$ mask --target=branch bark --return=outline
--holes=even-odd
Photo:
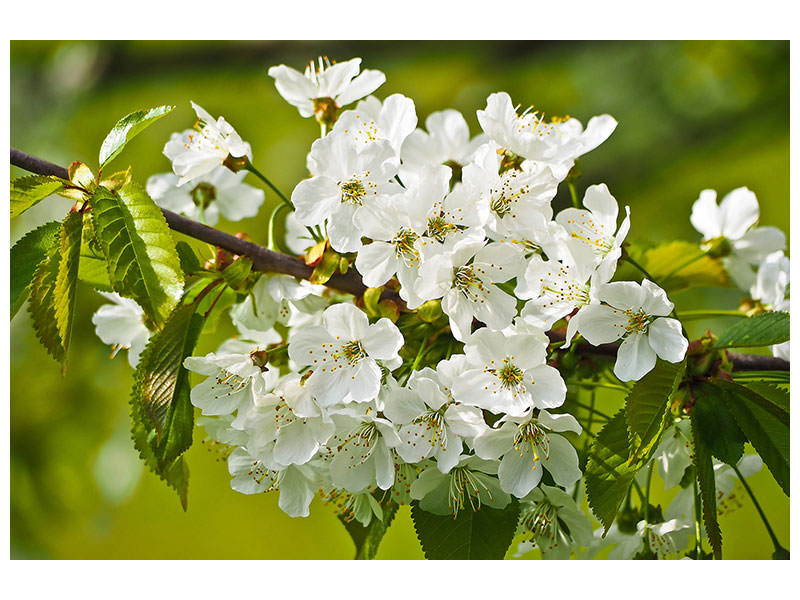
[[[239,255],[247,255],[253,262],[254,268],[259,271],[287,274],[303,279],[308,279],[314,269],[306,265],[301,259],[275,252],[257,244],[241,239],[168,210],[161,209],[170,228],[191,237],[224,249]],[[39,158],[27,154],[15,148],[11,148],[10,157],[11,164],[40,175],[52,175],[68,180],[68,169]],[[335,273],[325,285],[331,288],[358,296],[362,295],[367,288],[353,271],[346,274]],[[399,295],[391,290],[385,290],[381,297],[390,299],[403,305]]]
[[[259,271],[286,274],[308,280],[313,270],[300,259],[275,252],[257,244],[241,239],[168,210],[161,209],[170,228],[191,237],[211,244],[239,255],[247,255],[253,262],[254,268]],[[11,147],[10,158],[11,164],[33,173],[44,175],[52,175],[65,179],[69,178],[66,168],[27,154]],[[731,353],[727,353],[736,371],[771,370],[790,370],[790,362],[776,357]],[[344,275],[337,273],[327,282],[327,286],[337,290],[359,296],[367,289],[356,273],[350,271]],[[615,357],[618,347],[614,344],[606,344],[595,347],[585,342],[577,342],[582,353]],[[381,297],[397,302],[401,310],[405,310],[405,304],[396,292],[386,289]],[[564,330],[553,330],[547,333],[552,342],[564,340]]]

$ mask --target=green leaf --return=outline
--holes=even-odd
[[[141,306],[147,316],[160,326],[181,298],[184,280],[174,242],[160,208],[148,197],[143,188],[136,184],[130,184],[115,193],[99,186],[91,199],[93,219],[97,238],[106,258],[111,286],[119,294],[133,299]]]
[[[236,289],[240,287],[246,280],[252,269],[252,260],[245,256],[241,256],[222,271],[223,278],[230,287]]]
[[[767,346],[784,342],[790,339],[790,318],[788,312],[777,311],[763,313],[744,319],[740,319],[720,336],[715,345],[716,348]]]
[[[702,501],[703,522],[712,548],[715,559],[721,559],[722,545],[722,537],[717,518],[717,500],[712,455],[710,450],[704,441],[697,418],[697,414],[693,411],[691,419],[691,424],[694,442],[694,460],[695,470],[700,488],[700,494]]]
[[[30,286],[37,268],[47,257],[53,247],[58,243],[61,224],[57,221],[51,221],[29,232],[12,247],[10,254],[10,294],[11,318],[13,318],[28,297]]]
[[[790,421],[789,404],[789,395],[788,391],[781,389],[767,383],[755,381],[742,385],[719,378],[712,378],[711,381],[717,386],[736,394],[744,395],[750,400],[774,416],[780,421],[788,426]]]
[[[373,559],[377,553],[380,543],[393,520],[399,507],[396,503],[390,502],[388,505],[383,507],[383,519],[381,520],[373,516],[368,526],[364,527],[362,524],[355,520],[346,521],[340,517],[340,521],[342,522],[349,534],[356,548],[355,559],[369,560]]]
[[[191,246],[186,241],[179,241],[176,245],[176,250],[179,257],[181,268],[185,274],[189,274],[194,273],[204,268]]]
[[[119,120],[108,134],[102,143],[99,155],[99,161],[101,169],[118,155],[129,141],[154,122],[174,109],[174,106],[163,105],[147,110],[142,110],[131,113]]]
[[[786,495],[790,496],[789,437],[789,422],[781,420],[773,413],[765,409],[763,402],[754,399],[755,392],[735,384],[718,388],[725,394],[728,407],[742,431],[766,464],[775,479]],[[716,386],[720,383],[715,381]]]
[[[645,269],[658,281],[660,286],[670,293],[693,287],[725,287],[729,285],[729,280],[725,269],[720,259],[706,255],[691,262],[687,262],[701,255],[701,251],[698,245],[683,241],[673,241],[655,247],[645,251],[641,260],[644,264]],[[686,264],[674,273],[676,268]]]
[[[21,214],[48,196],[64,188],[64,181],[54,176],[36,175],[30,175],[24,177],[18,178],[11,181],[10,193],[10,217],[13,218]]]
[[[58,243],[53,245],[46,259],[40,263],[36,270],[31,284],[29,310],[37,336],[49,353],[64,366],[68,350],[74,314],[75,292],[78,273],[83,215],[79,212],[71,212],[62,223]]]
[[[625,410],[631,438],[632,459],[640,457],[650,449],[658,440],[663,429],[669,400],[676,390],[684,371],[684,363],[673,364],[659,359],[654,368],[635,384],[626,398]]]
[[[468,509],[459,511],[457,517],[435,515],[421,509],[416,502],[412,504],[412,517],[417,535],[426,558],[436,560],[473,559],[482,560],[499,560],[504,558],[516,531],[520,507],[515,498],[505,509],[484,508],[473,512]]]
[[[166,321],[162,330],[152,336],[141,356],[134,375],[134,383],[131,401],[131,414],[133,421],[133,436],[142,457],[152,470],[178,491],[185,509],[185,495],[188,482],[188,469],[183,462],[182,454],[191,446],[194,423],[193,407],[190,401],[190,389],[188,372],[183,366],[184,359],[192,353],[203,326],[203,318],[195,312],[195,304],[188,304],[176,308]]]
[[[586,488],[589,504],[595,516],[603,524],[606,533],[612,524],[629,488],[640,463],[632,466],[629,460],[629,435],[625,409],[621,409],[603,428],[595,439],[590,450],[585,474]]]
[[[724,394],[716,385],[706,382],[701,382],[692,388],[695,401],[693,412],[693,417],[697,431],[703,443],[715,458],[730,465],[736,465],[741,458],[744,452],[745,437],[728,408]]]
[[[110,282],[106,260],[96,239],[93,221],[90,212],[84,215],[81,251],[78,275],[79,280],[102,292],[112,292],[113,289]]]

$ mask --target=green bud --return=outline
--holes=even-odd
[[[195,205],[203,209],[207,209],[216,198],[216,191],[214,186],[210,184],[201,182],[189,192]]]

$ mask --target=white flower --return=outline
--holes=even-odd
[[[790,281],[790,259],[784,256],[783,251],[778,251],[768,255],[759,266],[755,282],[750,289],[751,298],[758,300],[765,306],[774,310],[789,310],[789,302],[788,298]]]
[[[665,291],[645,278],[641,284],[633,282],[616,282],[605,284],[598,289],[596,297],[610,305],[592,304],[585,307],[577,330],[594,346],[621,340],[613,373],[622,381],[639,380],[655,366],[657,356],[671,363],[679,362],[684,358],[689,342],[683,335],[680,322],[672,318],[666,318],[675,306],[668,300]]]
[[[559,488],[543,485],[534,490],[522,500],[518,532],[529,539],[524,540],[519,544],[516,556],[524,554],[537,547],[541,550],[543,559],[567,560],[573,549],[591,544],[593,534],[591,522],[587,514],[583,512],[570,495]]]
[[[643,520],[638,522],[635,531],[625,532],[620,530],[617,523],[613,523],[604,537],[602,528],[594,531],[594,539],[590,544],[586,552],[580,556],[584,559],[593,558],[599,551],[608,546],[615,546],[608,555],[609,560],[630,560],[645,549],[645,539],[648,548],[659,560],[675,554],[688,546],[689,536],[694,527],[693,521],[672,519],[658,523],[647,523]]]
[[[245,300],[230,309],[231,320],[240,332],[249,339],[258,340],[263,332],[270,331],[277,322],[288,326],[292,321],[292,317],[298,312],[312,312],[328,304],[319,296],[324,288],[304,280],[298,280],[290,275],[276,274],[264,275],[260,276]]]
[[[473,318],[477,318],[491,329],[500,330],[510,325],[516,313],[516,299],[496,286],[496,282],[504,282],[520,274],[524,265],[520,250],[511,244],[493,243],[485,246],[481,234],[465,236],[454,244],[452,251],[435,253],[426,258],[421,269],[416,291],[419,296],[427,300],[442,297],[442,309],[449,317],[451,330],[456,340],[463,341],[470,335]]]
[[[608,115],[592,117],[584,131],[580,122],[574,118],[554,119],[550,122],[544,121],[544,115],[530,108],[518,115],[508,94],[504,92],[492,93],[487,99],[486,109],[477,111],[478,119],[482,128],[499,146],[527,159],[547,163],[556,178],[562,180],[567,174],[575,159],[597,147],[610,136],[617,124],[616,120]]]
[[[599,271],[595,270],[592,263],[576,263],[572,264],[553,260],[545,261],[535,254],[528,263],[524,276],[517,281],[516,294],[518,298],[529,299],[521,312],[521,317],[532,326],[547,330],[558,320],[579,309],[568,321],[566,335],[565,346],[569,344],[577,330],[586,306],[597,301],[595,290],[607,281],[602,278]]]
[[[398,367],[401,362],[398,353],[403,344],[403,337],[398,328],[386,317],[370,325],[366,314],[351,304],[335,304],[323,312],[323,326],[312,326],[291,332],[289,342],[289,357],[299,366],[310,366],[313,372],[305,384],[322,407],[353,402],[367,402],[376,398],[380,388],[382,373],[377,361],[381,361],[389,369]]]
[[[313,116],[318,110],[325,110],[323,104],[327,101],[332,101],[334,110],[347,105],[370,94],[385,82],[385,74],[376,70],[365,70],[359,74],[361,58],[354,58],[341,63],[336,63],[320,57],[317,65],[311,60],[303,73],[285,65],[269,67],[268,75],[274,79],[277,90],[288,103],[298,108],[301,116],[305,118]]]
[[[193,387],[190,396],[192,404],[201,409],[203,416],[228,415],[237,412],[237,417],[231,426],[242,430],[249,409],[254,405],[256,399],[272,390],[279,376],[278,371],[268,364],[259,365],[258,357],[249,353],[209,353],[203,357],[187,357],[184,361],[184,365],[188,370],[208,377],[203,382]]]
[[[250,147],[223,117],[216,120],[200,106],[192,102],[193,107],[198,117],[195,127],[179,134],[175,132],[165,146],[163,152],[172,162],[174,173],[179,176],[177,185],[182,186],[188,181],[202,177],[210,173],[224,162],[229,155],[235,158],[251,157]]]
[[[457,465],[446,474],[433,466],[426,468],[411,486],[411,497],[419,502],[420,508],[428,512],[439,515],[453,515],[457,517],[459,511],[467,508],[473,511],[486,507],[497,509],[504,509],[511,501],[508,494],[502,490],[496,477],[498,466],[497,461],[486,460],[479,457],[462,455]]]
[[[363,235],[372,239],[372,243],[365,245],[360,249],[356,258],[355,265],[362,277],[364,284],[370,287],[380,287],[396,274],[401,285],[400,293],[402,298],[415,307],[422,303],[413,292],[421,261],[421,240],[411,221],[407,211],[407,204],[392,199],[379,197],[374,200],[371,207],[357,211],[356,220],[360,226]]]
[[[98,292],[104,297],[114,303],[101,306],[92,317],[92,322],[95,326],[95,333],[104,343],[113,346],[113,357],[120,348],[128,348],[128,361],[131,367],[136,367],[141,353],[147,344],[151,333],[145,325],[143,320],[144,314],[142,308],[133,300],[121,297],[116,293],[110,293]]]
[[[418,170],[427,165],[446,164],[456,172],[456,180],[460,179],[459,172],[463,166],[469,164],[476,149],[488,140],[487,136],[481,134],[470,140],[468,125],[461,113],[453,109],[448,109],[429,114],[425,122],[426,132],[418,128],[408,136],[403,144],[401,155],[404,169]]]
[[[400,94],[392,94],[382,102],[373,96],[367,98],[358,103],[355,109],[346,111],[341,114],[334,127],[334,131],[343,133],[351,139],[355,147],[359,149],[365,145],[375,141],[383,139],[389,141],[397,156],[405,139],[416,128],[417,118],[413,100]]]
[[[312,459],[335,432],[334,424],[326,419],[297,374],[289,374],[273,392],[256,398],[253,408],[248,412],[244,426],[249,435],[247,446],[251,452],[262,454],[269,452],[274,462],[282,466],[305,464]]]
[[[361,246],[361,231],[354,219],[357,210],[363,206],[370,206],[375,197],[399,191],[399,186],[389,181],[397,173],[398,161],[389,141],[379,140],[357,151],[345,134],[332,132],[323,138],[316,140],[312,146],[309,160],[314,177],[302,181],[295,187],[291,197],[299,222],[308,226],[320,225],[327,220],[327,231],[333,249],[339,252],[357,252]]]
[[[498,475],[502,489],[519,498],[524,497],[540,483],[543,472],[542,467],[546,468],[558,485],[566,487],[572,485],[581,477],[576,450],[565,437],[552,432],[572,431],[578,434],[583,430],[575,418],[568,414],[551,415],[542,409],[536,417],[519,419],[511,417],[506,420],[496,429],[487,429],[474,439],[474,448],[477,455],[487,459],[501,459]]]
[[[531,164],[522,169],[508,169],[500,173],[501,159],[495,144],[487,143],[476,151],[472,162],[464,167],[462,173],[462,181],[488,209],[487,229],[493,239],[501,239],[511,231],[516,229],[515,221],[527,213],[538,211],[549,221],[552,216],[551,201],[556,194],[558,182],[544,165]]]
[[[713,464],[715,484],[717,511],[721,514],[729,513],[742,506],[733,490],[739,481],[738,476],[731,466],[714,459]],[[695,498],[693,486],[689,485],[679,491],[670,503],[664,514],[666,519],[676,519],[691,522],[695,519]],[[761,458],[756,455],[744,455],[736,465],[744,478],[748,477],[760,471],[763,465]]]
[[[458,463],[463,447],[462,437],[473,438],[485,427],[482,414],[477,408],[455,404],[449,392],[449,386],[441,384],[438,372],[428,368],[412,373],[407,388],[396,388],[387,395],[384,414],[397,427],[401,443],[396,449],[399,456],[408,463],[416,463],[430,457],[436,459],[439,470],[445,474]],[[447,368],[446,361],[441,361],[442,370],[450,375]]]
[[[775,227],[756,227],[759,217],[759,206],[755,194],[745,187],[734,190],[727,194],[717,206],[716,191],[708,189],[701,192],[697,201],[693,204],[690,220],[695,229],[703,234],[703,240],[711,246],[718,241],[726,242],[728,247],[722,249],[723,261],[730,276],[741,289],[747,290],[754,282],[755,277],[750,265],[757,266],[770,254],[778,250],[785,250],[786,242],[784,233]]]
[[[667,490],[679,484],[687,467],[691,464],[694,450],[691,432],[690,419],[684,419],[677,422],[666,431],[654,455],[654,459],[658,466],[659,474],[662,479]]]
[[[339,415],[332,417],[337,426],[337,431],[328,447],[334,453],[330,465],[330,476],[334,485],[345,489],[352,493],[357,493],[377,487],[386,491],[393,485],[395,478],[395,470],[391,449],[400,445],[400,439],[393,425],[388,420],[374,416],[375,411],[368,407],[359,419]]]
[[[512,327],[501,332],[480,328],[468,338],[465,345],[466,360],[465,371],[453,384],[453,394],[459,402],[488,410],[496,414],[504,413],[518,418],[529,414],[532,408],[544,409],[557,407],[563,404],[566,394],[566,386],[557,369],[545,364],[547,337],[541,333],[517,333]]]
[[[256,216],[264,200],[264,191],[242,183],[247,171],[235,173],[226,167],[220,165],[206,175],[178,186],[178,177],[171,173],[152,175],[147,181],[147,193],[159,206],[204,222],[213,227],[218,221],[219,214],[232,222]]]
[[[592,185],[586,190],[583,201],[584,209],[568,208],[560,212],[556,217],[556,221],[564,227],[570,237],[569,246],[576,264],[595,264],[603,281],[609,281],[616,270],[617,261],[621,255],[621,246],[626,237],[630,227],[630,208],[625,206],[626,216],[617,230],[618,205],[605,184]]]
[[[315,494],[317,487],[313,471],[307,466],[290,466],[283,469],[274,469],[257,456],[253,456],[244,448],[240,447],[233,451],[228,460],[229,473],[233,476],[231,488],[243,494],[253,494],[280,490],[279,507],[291,517],[305,517],[309,515],[309,506]]]

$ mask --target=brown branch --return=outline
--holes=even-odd
[[[254,268],[259,271],[288,274],[303,279],[308,279],[313,270],[300,259],[275,252],[257,244],[241,239],[168,210],[161,209],[170,228],[191,237],[211,244],[239,255],[247,255],[253,262]],[[777,370],[789,371],[790,363],[780,358],[767,356],[727,353],[736,371]],[[11,147],[11,164],[31,172],[43,175],[53,175],[64,179],[68,177],[66,169]],[[334,289],[358,296],[362,295],[366,288],[356,273],[349,272],[343,275],[338,273],[331,277],[326,285]],[[595,347],[583,341],[576,342],[581,353],[612,357],[617,355],[618,346],[614,344],[605,344]],[[386,289],[381,296],[397,302],[401,310],[405,310],[405,304],[396,292]],[[565,341],[565,328],[547,332],[551,342]]]
[[[227,250],[235,254],[248,256],[253,262],[254,268],[259,271],[287,274],[303,279],[309,279],[313,270],[300,259],[275,252],[257,244],[241,239],[168,210],[161,209],[170,228],[188,236]],[[29,155],[11,147],[10,159],[11,164],[40,175],[52,175],[65,179],[69,178],[66,169],[42,159]],[[345,274],[335,273],[325,285],[337,290],[359,296],[367,289],[355,272],[349,272]],[[381,297],[390,299],[403,306],[402,300],[393,290],[385,290]]]

